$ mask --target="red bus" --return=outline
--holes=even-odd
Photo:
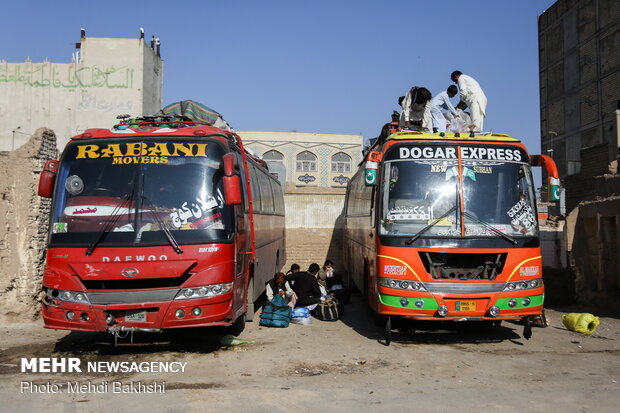
[[[91,129],[71,139],[58,161],[48,160],[40,177],[39,195],[52,198],[49,242],[43,281],[44,298],[42,314],[46,328],[87,331],[105,331],[115,334],[138,331],[150,332],[183,327],[230,326],[237,335],[254,313],[254,301],[264,290],[265,284],[285,262],[284,203],[281,185],[269,172],[265,163],[246,152],[239,135],[204,124],[166,120],[152,119],[117,125],[112,129]]]
[[[484,320],[497,325],[503,320],[522,320],[525,325],[524,336],[529,339],[532,319],[543,316],[544,287],[542,276],[542,260],[531,165],[545,166],[550,180],[549,192],[555,200],[559,183],[557,170],[552,159],[546,156],[529,156],[521,141],[504,134],[431,134],[409,131],[395,132],[371,149],[347,188],[345,211],[344,257],[351,279],[365,296],[372,309],[386,318],[386,333],[388,344],[392,329],[392,316],[418,320]]]

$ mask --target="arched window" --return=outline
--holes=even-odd
[[[303,151],[297,155],[296,160],[296,172],[317,172],[317,157],[312,153],[308,151]]]
[[[286,169],[284,163],[284,156],[281,152],[274,150],[269,150],[263,154],[263,159],[267,164],[272,175],[281,182],[283,186],[286,174]]]
[[[284,158],[284,155],[278,151],[274,150],[269,150],[263,154],[263,160],[268,161],[278,161],[283,162]]]
[[[331,161],[331,172],[351,172],[351,166],[352,160],[350,156],[343,152],[339,152],[332,156]]]

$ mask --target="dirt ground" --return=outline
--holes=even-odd
[[[70,333],[43,329],[39,323],[6,326],[0,344],[0,412],[69,412],[114,411],[147,412],[224,411],[287,412],[342,411],[463,412],[471,409],[501,412],[620,412],[620,314],[601,314],[601,324],[594,335],[586,336],[567,330],[561,325],[561,311],[582,311],[586,308],[547,309],[552,325],[547,328],[535,328],[529,341],[521,337],[523,326],[505,322],[499,327],[484,327],[466,323],[452,324],[445,329],[421,330],[422,325],[405,325],[389,347],[382,343],[383,331],[358,295],[354,297],[341,321],[329,323],[316,320],[309,326],[291,325],[285,329],[259,328],[257,321],[248,324],[241,338],[253,342],[231,346],[221,346],[221,330],[202,330],[136,335],[132,345],[127,338],[116,348],[107,334]],[[187,361],[185,373],[20,373],[21,357],[56,357],[79,357],[84,364],[90,361]],[[66,382],[84,383],[124,382],[165,383],[165,394],[68,393]],[[59,394],[21,392],[21,382],[60,384],[64,392]]]

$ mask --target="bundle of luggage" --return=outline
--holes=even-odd
[[[267,302],[264,306],[260,318],[259,325],[263,326],[284,328],[288,326],[292,318],[292,310],[283,297],[278,294],[272,300]]]

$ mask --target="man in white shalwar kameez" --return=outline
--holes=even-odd
[[[452,98],[457,94],[457,87],[451,84],[446,90],[436,95],[431,101],[431,112],[434,132],[446,132],[447,125],[446,118],[443,113],[444,110],[450,112],[455,117],[459,116],[456,110],[449,99]]]
[[[431,133],[432,131],[432,121],[430,100],[433,97],[428,89],[421,87],[412,87],[406,94],[401,104],[402,108],[399,127],[402,129],[405,128],[414,128]]]
[[[471,77],[463,74],[459,71],[454,71],[451,75],[451,80],[455,83],[457,83],[460,93],[460,98],[469,108],[475,131],[482,131],[483,127],[484,119],[486,115],[487,98],[477,81]]]

